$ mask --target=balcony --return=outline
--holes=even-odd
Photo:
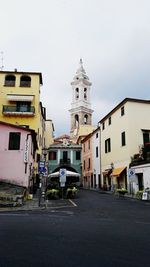
[[[134,157],[131,157],[131,161],[130,166],[142,165],[143,164],[150,163],[150,143],[146,143],[142,148],[141,152],[140,154],[136,154],[132,156]]]
[[[20,87],[31,87],[31,81],[21,81],[20,83]]]
[[[71,163],[70,159],[60,159],[60,164],[59,162],[60,166],[66,165],[64,166],[70,166]]]
[[[34,116],[35,112],[35,107],[31,106],[26,106],[28,107],[24,106],[20,107],[14,106],[8,106],[4,105],[3,108],[3,113],[4,115],[19,116],[30,116],[28,117]]]

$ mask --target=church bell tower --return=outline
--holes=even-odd
[[[91,109],[90,96],[90,88],[92,84],[91,83],[83,67],[83,63],[81,58],[79,64],[79,67],[71,83],[72,89],[72,100],[70,112],[71,120],[71,127],[70,134],[72,137],[77,135],[80,127],[85,128],[89,126],[87,125],[92,125],[92,116],[93,110]]]

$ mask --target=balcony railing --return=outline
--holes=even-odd
[[[21,81],[20,83],[20,87],[31,87],[31,81]]]
[[[15,106],[5,106],[4,104],[3,109],[3,114],[7,114],[5,115],[10,114],[8,115],[13,114],[18,115],[22,114],[32,116],[35,114],[35,107],[33,106],[24,107],[24,106],[19,107]]]
[[[146,143],[142,148],[141,152],[140,154],[136,154],[132,156],[134,157],[131,157],[131,161],[130,166],[134,166],[143,164],[150,163],[150,143]]]
[[[70,165],[71,163],[70,159],[60,159],[60,165]]]
[[[4,85],[7,86],[14,87],[15,85],[15,80],[6,80]]]

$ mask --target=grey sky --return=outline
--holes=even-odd
[[[93,124],[97,124],[98,121],[109,112],[112,108],[126,97],[150,99],[150,18],[149,14],[150,10],[150,0],[45,0],[41,1],[37,0],[28,0],[24,1],[16,0],[0,0],[1,21],[0,34],[0,51],[4,51],[4,70],[12,70],[16,68],[20,71],[37,71],[42,72],[43,78],[43,84],[41,96],[42,103],[47,109],[47,118],[53,120],[55,127],[55,136],[65,133],[69,133],[70,127],[70,116],[69,111],[72,97],[71,82],[79,65],[79,60],[82,56],[83,61],[83,65],[92,83],[91,92],[91,103],[94,110],[93,117]]]

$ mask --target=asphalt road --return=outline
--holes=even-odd
[[[77,199],[73,200],[77,205],[77,207],[69,204],[68,200],[64,200],[64,207],[59,206],[56,201],[56,206],[45,211],[23,212],[0,212],[0,267],[32,267],[36,266],[63,267],[138,267],[150,267],[150,203],[138,201],[131,199],[120,199],[114,196],[90,191],[81,191]]]

